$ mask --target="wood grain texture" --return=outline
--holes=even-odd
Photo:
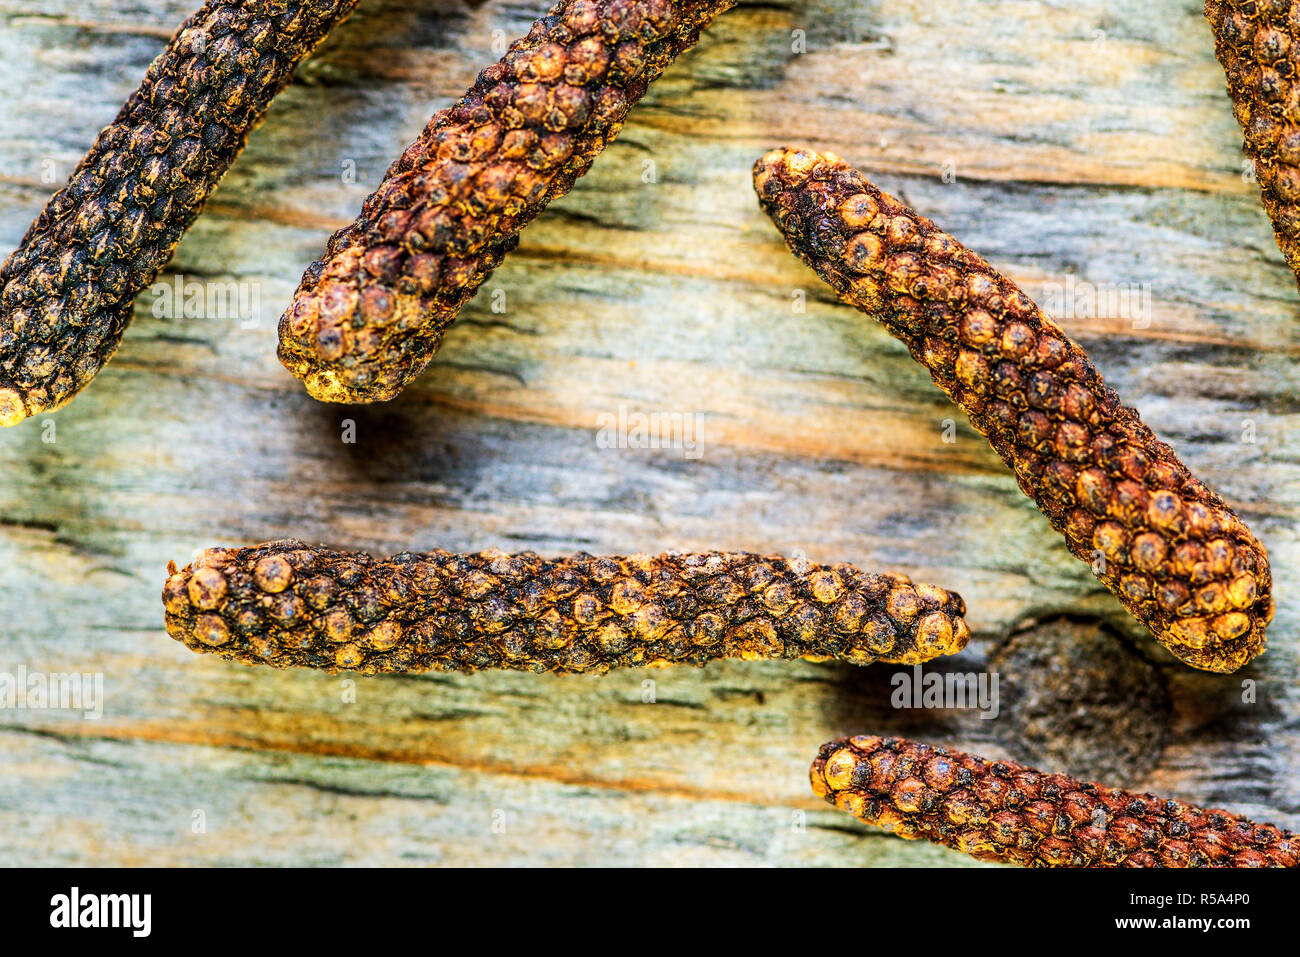
[[[366,0],[277,101],[163,275],[256,295],[255,323],[211,315],[159,317],[147,292],[117,357],[70,407],[0,433],[0,671],[102,672],[106,706],[98,721],[59,710],[0,710],[0,863],[969,865],[961,855],[872,833],[812,797],[806,771],[821,742],[844,734],[893,731],[995,757],[1008,756],[999,723],[967,711],[895,712],[888,667],[733,662],[572,678],[493,674],[344,679],[251,669],[196,657],[164,635],[159,596],[169,558],[185,564],[201,547],[295,537],[387,553],[409,548],[624,552],[722,547],[897,569],[962,593],[976,640],[942,670],[976,671],[1012,627],[1041,615],[1099,616],[1159,666],[1172,706],[1155,770],[1121,783],[1300,827],[1300,605],[1300,495],[1297,291],[1240,160],[1240,140],[1199,2],[1104,0],[1079,4],[818,0],[739,5],[663,76],[589,175],[542,217],[466,311],[428,371],[393,404],[335,408],[313,402],[275,360],[275,320],[331,230],[349,221],[397,151],[547,6],[544,1]],[[1254,529],[1270,551],[1279,606],[1266,655],[1237,676],[1192,673],[1148,639],[1049,528],[982,440],[886,332],[844,305],[787,251],[751,195],[749,167],[762,150],[789,142],[838,151],[1035,294],[1070,282],[1150,287],[1149,322],[1101,309],[1060,317],[1117,390]],[[190,0],[0,0],[0,246],[10,249],[191,8]],[[599,416],[627,411],[699,415],[699,450],[602,448]]]

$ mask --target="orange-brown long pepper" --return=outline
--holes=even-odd
[[[1190,666],[1223,673],[1238,669],[1262,651],[1273,608],[1269,562],[1263,546],[1219,496],[1205,486],[1108,386],[1081,348],[1006,277],[937,226],[878,189],[836,155],[781,148],[761,157],[753,171],[759,202],[783,234],[791,250],[831,285],[844,301],[880,320],[970,418],[1077,557],[1091,564],[1099,578],[1166,648]]]
[[[518,242],[519,232],[553,200],[568,192],[620,130],[629,111],[670,63],[698,40],[701,31],[735,0],[562,0],[477,81],[455,105],[437,114],[389,170],[380,186],[366,201],[358,219],[330,238],[325,257],[308,268],[279,328],[281,361],[317,399],[335,402],[371,402],[392,399],[426,367],[463,306]]]
[[[355,6],[359,0],[209,0],[180,27],[111,124],[103,129],[68,181],[52,198],[0,270],[0,427],[12,426],[35,414],[59,408],[82,390],[113,356],[129,323],[137,294],[152,283],[255,127],[262,121],[271,100],[291,81],[296,67]]]
[[[1105,867],[1295,867],[1300,865],[1300,838],[1271,824],[1259,824],[1226,811],[1202,809],[1179,801],[1083,782],[1062,774],[1045,773],[1013,762],[994,762],[972,755],[897,738],[859,736],[825,743],[810,768],[812,791],[845,812],[907,839],[921,838],[984,859],[1030,866]]]
[[[191,649],[246,663],[366,672],[471,671],[495,668],[541,672],[600,673],[617,666],[705,662],[728,657],[753,659],[834,658],[862,665],[877,661],[912,664],[960,651],[970,638],[961,597],[952,592],[890,573],[870,574],[848,564],[821,565],[773,556],[725,552],[599,557],[583,553],[555,560],[533,554],[408,552],[384,559],[286,540],[243,549],[210,549],[180,572],[173,567],[163,593],[167,632]]]

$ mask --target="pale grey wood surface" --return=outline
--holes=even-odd
[[[156,317],[147,292],[117,358],[69,408],[0,433],[0,670],[102,672],[106,713],[95,721],[64,711],[0,710],[0,863],[180,864],[335,863],[971,864],[957,853],[879,835],[815,800],[805,778],[818,744],[838,734],[894,730],[1006,757],[999,724],[965,712],[901,715],[888,706],[890,667],[738,662],[582,679],[489,674],[357,680],[353,704],[340,677],[249,669],[193,655],[165,636],[159,595],[169,558],[184,564],[201,547],[295,537],[384,552],[429,546],[611,552],[737,547],[898,569],[962,592],[977,639],[948,669],[973,670],[1017,622],[1058,613],[1101,616],[1159,665],[1173,702],[1167,743],[1153,770],[1130,783],[1300,826],[1296,585],[1300,578],[1296,290],[1240,161],[1239,138],[1199,2],[1108,0],[1078,4],[828,0],[740,5],[662,78],[588,176],[539,220],[464,315],[430,370],[395,403],[358,409],[317,405],[276,362],[274,326],[300,275],[434,110],[450,102],[547,3],[366,0],[281,95],[163,277],[242,284],[259,299],[258,321]],[[788,253],[752,198],[748,169],[766,147],[799,142],[840,152],[1037,294],[1050,283],[1150,284],[1149,324],[1109,313],[1062,317],[1116,388],[1256,530],[1271,552],[1279,607],[1268,653],[1241,676],[1200,675],[1171,662],[1067,551],[982,441],[884,330],[842,305]],[[11,248],[192,7],[190,0],[0,0],[0,247]],[[700,452],[600,448],[599,415],[627,410],[701,415]],[[1243,677],[1257,681],[1257,703],[1240,702]],[[341,442],[344,419],[356,421],[357,443]]]

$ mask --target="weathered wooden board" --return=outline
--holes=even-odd
[[[805,775],[818,744],[838,734],[892,730],[1004,757],[1010,715],[984,722],[973,711],[898,712],[889,705],[891,667],[736,662],[577,679],[495,674],[358,679],[248,669],[194,656],[165,636],[159,599],[165,563],[209,546],[295,537],[387,552],[427,546],[609,552],[735,547],[892,567],[963,592],[977,640],[944,670],[977,671],[1009,630],[1036,616],[1097,616],[1124,633],[1118,653],[1153,660],[1169,695],[1161,749],[1126,782],[1299,826],[1300,495],[1297,294],[1241,162],[1238,135],[1197,0],[1105,0],[1071,4],[829,0],[739,5],[659,82],[591,174],[537,222],[453,330],[432,368],[395,403],[359,409],[313,403],[274,358],[276,318],[330,231],[348,221],[398,150],[547,6],[546,1],[366,0],[279,99],[163,277],[255,296],[254,318],[155,315],[156,295],[144,293],[119,356],[69,408],[0,433],[0,669],[103,674],[105,713],[96,721],[62,710],[0,710],[0,863],[179,864],[971,864],[959,855],[873,833],[813,799]],[[1147,640],[1048,527],[980,439],[883,329],[843,306],[784,247],[753,201],[748,169],[764,149],[792,141],[836,150],[1037,293],[1064,289],[1147,290],[1148,313],[1079,304],[1062,318],[1114,385],[1255,528],[1271,551],[1280,607],[1269,652],[1241,676],[1193,674]],[[0,0],[0,245],[10,249],[185,16],[192,0]],[[605,448],[599,424],[621,408],[698,420],[698,458],[677,449]],[[1120,744],[1102,727],[1089,745],[1099,754]]]

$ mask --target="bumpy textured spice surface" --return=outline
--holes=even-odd
[[[1295,867],[1300,865],[1300,841],[1293,833],[1219,810],[1208,810],[1154,795],[1109,788],[1007,762],[999,762],[897,738],[858,736],[824,744],[810,769],[812,791],[844,811],[905,838],[926,840],[981,858],[1028,866],[1069,867]]]
[[[277,94],[290,82],[296,65],[355,7],[358,0],[211,0],[182,25],[111,124],[102,131],[65,186],[49,202],[0,270],[0,426],[12,426],[32,415],[62,406],[88,384],[115,352],[131,317],[135,296],[153,281]]]
[[[1021,487],[1065,538],[1072,553],[1092,565],[1100,580],[1177,658],[1195,667],[1224,673],[1238,669],[1262,650],[1273,607],[1269,562],[1263,547],[1235,513],[1210,491],[1105,383],[1083,351],[1017,287],[976,254],[872,184],[837,156],[782,148],[766,154],[754,167],[754,184],[762,206],[785,236],[788,245],[850,304],[880,320],[910,351],[1014,472]]]
[[[418,139],[395,162],[354,223],[333,235],[324,258],[310,266],[280,324],[280,360],[316,398],[335,402],[367,402],[391,399],[427,365],[463,306],[518,242],[518,232],[552,201],[566,193],[622,128],[627,112],[678,54],[696,44],[701,30],[735,2],[674,2],[670,0],[568,0],[558,4],[495,64],[482,72],[470,90],[452,107],[435,115]]]
[[[1224,69],[1235,115],[1244,135],[1244,152],[1252,162],[1264,205],[1271,221],[1279,248],[1300,284],[1300,77],[1296,68],[1300,60],[1300,3],[1289,0],[1206,0],[1204,12],[1214,32],[1217,57]]]
[[[893,574],[868,574],[844,563],[830,566],[744,553],[671,554],[600,557],[582,554],[551,561],[530,553],[403,553],[386,560],[286,540],[243,549],[210,549],[179,573],[173,565],[163,593],[168,633],[191,649],[247,663],[375,673],[502,668],[538,672],[602,673],[612,667],[672,663],[702,664],[718,658],[837,658],[860,664],[878,661],[913,663],[961,650],[969,638],[962,599],[957,594]]]

